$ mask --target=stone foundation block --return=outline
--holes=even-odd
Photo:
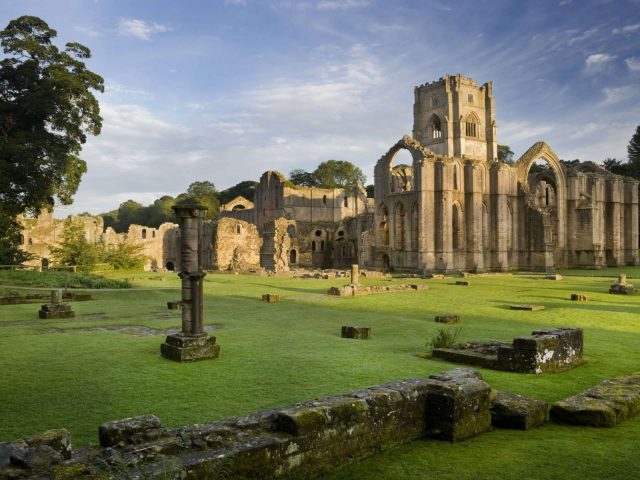
[[[427,430],[430,436],[454,442],[466,439],[485,432],[491,428],[490,402],[491,388],[481,378],[480,373],[467,369],[455,369],[451,371],[429,377],[431,381],[426,394],[426,418]]]
[[[544,310],[545,307],[540,305],[539,305],[538,305],[516,304],[518,305],[511,305],[510,308],[512,310],[536,311],[540,310]]]
[[[457,281],[456,280],[455,285],[462,286],[470,286],[471,283],[468,281]]]
[[[45,445],[51,448],[60,454],[66,459],[71,458],[72,447],[71,446],[71,435],[69,431],[65,429],[53,429],[44,432],[32,435],[23,439],[28,447],[33,447]]]
[[[504,392],[497,392],[491,402],[491,417],[493,426],[501,428],[526,430],[540,426],[546,422],[548,415],[548,404],[540,400],[528,398],[520,395]]]
[[[44,319],[67,318],[71,318],[75,316],[75,312],[71,311],[71,306],[67,303],[59,303],[55,304],[52,303],[48,304],[43,304],[39,312],[39,318]]]
[[[449,313],[445,313],[447,314],[440,314],[436,316],[435,317],[435,322],[448,324],[457,323],[460,321],[460,316],[457,314]]]
[[[262,301],[265,302],[272,303],[276,303],[281,301],[281,296],[278,294],[263,294],[262,297]]]
[[[108,447],[123,448],[132,445],[142,444],[165,435],[168,431],[161,426],[160,419],[154,415],[149,414],[106,422],[99,426],[99,439],[102,447]]]
[[[177,333],[166,337],[165,343],[161,344],[161,355],[165,358],[180,362],[186,362],[216,358],[219,356],[220,348],[216,343],[216,337],[207,335],[193,336],[187,336]]]
[[[570,297],[572,301],[577,301],[584,302],[588,301],[588,297],[586,295],[582,294],[577,294],[575,293],[570,295],[572,296]]]
[[[609,290],[610,295],[611,294],[620,294],[629,295],[635,293],[635,288],[630,284],[623,284],[615,283],[613,284],[612,284]]]
[[[342,326],[341,333],[341,338],[363,339],[367,339],[371,338],[371,328],[367,326],[351,325],[346,326]]]
[[[559,423],[597,427],[608,427],[616,425],[621,422],[640,413],[640,374],[635,374],[604,381],[582,393],[554,403],[550,412],[551,419]]]
[[[182,301],[168,301],[167,304],[167,308],[170,310],[174,310],[182,308]]]

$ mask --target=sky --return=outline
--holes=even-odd
[[[57,208],[57,217],[88,211],[94,214],[110,211],[129,198],[145,205],[164,195],[179,195],[193,181],[211,180],[220,191],[244,180],[257,180],[264,171],[274,169],[286,174],[296,168],[311,170],[328,159],[346,160],[360,166],[372,184],[374,163],[405,134],[412,134],[413,87],[457,72],[483,83],[493,81],[499,144],[508,144],[519,158],[535,141],[545,140],[561,158],[600,161],[607,157],[627,159],[627,145],[640,121],[640,0],[463,0],[457,1],[397,0],[0,0],[0,28],[21,15],[39,16],[58,32],[57,45],[73,40],[89,47],[93,55],[86,65],[105,79],[105,94],[98,94],[103,120],[102,134],[88,139],[81,154],[88,167],[72,206]]]

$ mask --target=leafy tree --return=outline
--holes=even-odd
[[[36,213],[45,208],[50,208],[55,200],[63,204],[70,204],[86,168],[85,162],[78,157],[88,134],[100,134],[102,119],[99,114],[99,105],[91,90],[103,92],[103,79],[86,68],[83,60],[91,57],[89,49],[78,43],[67,43],[63,52],[51,43],[58,33],[38,17],[23,16],[10,22],[0,33],[0,44],[6,56],[0,63],[0,213],[12,216],[25,212]]]
[[[603,165],[605,169],[614,174],[625,176],[638,177],[637,170],[634,165],[628,162],[627,163],[623,163],[615,158],[608,157],[603,161]]]
[[[498,144],[497,148],[498,152],[498,160],[504,163],[510,164],[514,163],[514,152],[510,148],[510,147],[506,145],[502,145]]]
[[[636,166],[634,170],[639,171],[640,169],[640,125],[638,125],[627,147],[629,162],[630,163]]]
[[[132,200],[126,200],[128,201],[121,203],[118,209],[116,224],[114,228],[119,233],[127,232],[130,225],[133,224],[145,224],[144,207],[139,203]]]
[[[354,186],[359,182],[364,184],[367,179],[360,168],[347,161],[337,160],[329,160],[320,164],[313,173],[320,187],[327,188],[341,188],[349,186]]]
[[[374,198],[375,194],[375,188],[373,184],[372,184],[365,186],[366,190],[366,194],[368,198]]]
[[[124,241],[112,246],[102,247],[101,249],[100,262],[108,264],[115,269],[118,270],[126,269],[127,270],[142,269],[146,260],[143,254],[143,245],[139,244],[126,243]]]
[[[220,203],[226,203],[232,200],[238,196],[242,196],[250,201],[254,201],[255,193],[255,189],[259,182],[254,181],[250,181],[246,180],[239,183],[227,189],[220,191],[218,197]]]
[[[580,165],[581,161],[579,159],[569,160],[559,159],[560,163],[566,168],[572,168],[577,166]]]
[[[170,196],[166,195],[154,201],[154,203],[146,207],[146,217],[147,219],[145,225],[155,228],[157,228],[163,223],[170,222],[175,223],[176,219],[173,211],[170,207],[175,203],[175,199]]]
[[[208,208],[204,215],[204,220],[214,220],[217,216],[220,205],[218,198],[218,193],[213,183],[209,181],[195,181],[189,185],[185,194],[180,195],[178,199],[186,197],[191,197],[195,199],[204,206]]]
[[[314,174],[306,171],[302,169],[293,169],[289,174],[289,181],[293,183],[294,185],[310,187],[318,187],[319,183],[317,179]]]
[[[75,266],[82,272],[90,272],[100,260],[101,254],[101,248],[87,241],[84,232],[83,224],[70,217],[65,220],[63,229],[62,240],[59,247],[51,247],[50,250],[57,264],[63,266]]]
[[[22,241],[21,230],[21,226],[14,218],[0,214],[0,265],[15,265],[20,264],[32,258],[32,255],[20,249],[21,239]]]

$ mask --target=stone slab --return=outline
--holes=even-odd
[[[341,338],[361,339],[362,340],[371,338],[371,327],[359,325],[347,325],[341,327]]]
[[[440,314],[435,316],[435,322],[448,324],[457,323],[461,320],[459,314],[447,313],[443,314]]]
[[[559,423],[597,427],[611,427],[640,413],[640,373],[631,374],[604,381],[597,385],[579,394],[554,403],[551,409],[550,414],[552,420]]]
[[[572,300],[570,301],[575,301],[584,302],[588,301],[588,299],[587,295],[583,294],[572,293],[570,299]]]
[[[517,304],[516,304],[510,306],[511,311],[512,310],[516,310],[533,311],[544,310],[545,307],[540,305]]]
[[[261,298],[262,302],[272,303],[276,303],[281,301],[281,296],[278,294],[263,294]]]
[[[491,409],[492,425],[499,428],[527,430],[533,428],[543,425],[547,421],[549,407],[547,403],[543,401],[526,397],[516,394],[498,391],[494,396],[491,402]]]

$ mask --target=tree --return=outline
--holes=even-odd
[[[259,182],[246,180],[239,183],[229,188],[219,192],[218,197],[220,203],[227,203],[232,200],[238,196],[242,196],[248,200],[254,201],[255,193],[255,189]]]
[[[629,162],[635,166],[635,170],[640,172],[640,125],[638,125],[627,147]]]
[[[102,263],[108,264],[113,268],[117,270],[127,270],[142,269],[145,262],[145,258],[143,254],[144,245],[140,244],[125,243],[127,242],[123,241],[115,245],[100,248],[100,259]]]
[[[81,272],[90,272],[100,260],[101,252],[99,247],[89,242],[85,236],[83,224],[70,217],[65,220],[63,229],[62,240],[59,247],[51,247],[50,250],[55,260],[57,265],[66,266],[76,266]]]
[[[0,61],[0,219],[0,255],[3,263],[20,263],[26,259],[19,249],[19,225],[16,220],[17,215],[24,213],[37,214],[45,208],[50,209],[56,200],[62,204],[70,204],[86,168],[85,162],[78,157],[87,134],[99,135],[102,120],[99,114],[99,105],[91,90],[103,92],[103,78],[85,68],[83,60],[91,57],[89,49],[79,43],[67,43],[63,52],[50,42],[58,34],[41,19],[31,16],[23,16],[10,22],[0,33],[0,44],[6,57]]]
[[[497,148],[498,152],[498,160],[504,163],[511,164],[515,161],[513,159],[514,153],[510,148],[510,147],[506,145],[502,145],[498,144]]]
[[[185,194],[178,196],[178,199],[187,197],[191,197],[197,200],[201,204],[207,208],[203,218],[206,220],[213,220],[217,217],[220,205],[218,198],[218,193],[213,183],[209,181],[195,181],[189,185]]]
[[[614,174],[618,175],[636,177],[637,179],[637,170],[634,169],[634,165],[628,162],[627,163],[623,163],[615,158],[609,157],[603,160],[603,165],[606,170]]]
[[[318,182],[319,186],[323,188],[342,188],[350,186],[354,186],[360,183],[364,184],[367,179],[360,168],[347,161],[335,160],[329,160],[320,164],[313,173]]]
[[[36,213],[45,208],[50,208],[55,200],[63,204],[70,204],[87,166],[78,156],[88,134],[99,135],[102,121],[99,113],[99,105],[91,90],[103,92],[103,79],[86,68],[83,60],[91,57],[89,49],[78,43],[67,43],[63,52],[51,43],[58,33],[38,17],[23,16],[10,22],[0,33],[0,44],[6,56],[0,63],[0,213],[13,216],[26,212]]]
[[[318,187],[319,183],[317,179],[314,174],[306,171],[302,169],[293,169],[289,174],[289,181],[293,183],[294,185],[310,187]]]

